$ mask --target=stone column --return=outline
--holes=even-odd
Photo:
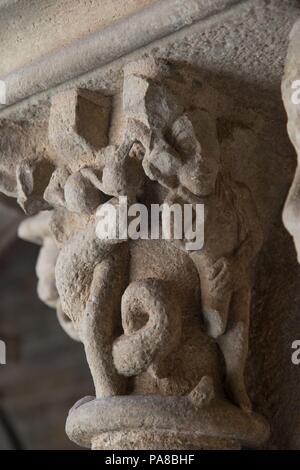
[[[270,237],[285,194],[286,182],[272,165],[267,171],[278,192],[268,193],[266,166],[270,160],[280,168],[281,158],[272,141],[275,132],[278,147],[283,148],[286,142],[283,120],[270,118],[280,107],[279,100],[264,95],[264,84],[259,66],[249,87],[245,77],[255,66],[251,40],[246,39],[247,33],[260,31],[259,40],[264,44],[261,15],[271,15],[267,2],[237,2],[222,0],[212,2],[165,0],[146,3],[138,9],[129,1],[130,15],[119,14],[119,21],[103,25],[83,38],[57,48],[45,44],[44,54],[17,70],[6,70],[2,80],[5,100],[1,112],[0,174],[1,192],[16,198],[28,217],[20,226],[18,235],[41,246],[37,267],[39,298],[57,311],[58,320],[68,335],[82,343],[95,387],[95,396],[82,398],[71,408],[66,425],[67,435],[78,445],[94,449],[231,449],[263,447],[269,438],[271,428],[260,412],[265,411],[257,385],[262,380],[256,360],[263,350],[257,330],[251,344],[251,317],[258,311],[256,269],[263,242]],[[129,209],[126,230],[134,223],[141,204],[150,212],[154,204],[162,205],[158,236],[123,237],[101,236],[104,227],[112,221],[105,215],[113,207],[118,221],[122,217],[125,199]],[[181,237],[175,237],[173,224],[168,237],[165,231],[168,215],[175,205],[180,212],[188,205],[191,210],[191,222]],[[292,22],[292,3],[284,8],[286,33]],[[236,52],[243,30],[247,61]],[[274,32],[283,13],[281,5],[275,5]],[[194,226],[199,206],[204,207],[204,223]],[[202,234],[205,242],[196,247],[195,242]],[[257,23],[253,24],[253,10],[257,16]],[[88,26],[76,19],[83,29]]]

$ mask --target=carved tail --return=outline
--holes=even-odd
[[[130,284],[123,295],[122,300],[122,321],[124,332],[115,342],[113,348],[113,355],[115,367],[121,375],[128,376],[132,376],[137,375],[145,371],[154,363],[167,356],[176,346],[180,340],[181,332],[181,313],[178,304],[178,300],[173,297],[169,285],[165,282],[158,280],[149,279],[141,281],[137,281]]]

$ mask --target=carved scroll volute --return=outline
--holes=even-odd
[[[297,253],[298,261],[300,263],[300,20],[294,26],[290,35],[290,41],[286,60],[284,77],[282,83],[282,94],[287,114],[288,120],[287,128],[289,136],[296,150],[298,162],[293,182],[290,189],[283,213],[283,221],[287,229],[293,237]]]

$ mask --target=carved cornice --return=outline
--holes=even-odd
[[[211,3],[204,0],[188,0],[184,2],[184,9],[182,0],[164,0],[163,2],[157,1],[147,7],[104,28],[92,34],[86,36],[68,45],[0,78],[5,85],[6,103],[0,107],[9,106],[32,96],[46,91],[68,81],[101,67],[152,43],[197,22],[208,19],[224,12],[234,5],[246,3],[246,0],[217,0]]]

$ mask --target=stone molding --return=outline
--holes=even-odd
[[[213,1],[201,0],[186,0],[183,5],[181,0],[164,0],[163,2],[159,1],[94,33],[81,39],[22,68],[0,78],[5,83],[6,93],[6,104],[1,107],[9,106],[37,94],[41,93],[107,64],[121,57],[197,22],[208,19],[225,11],[235,5],[247,2],[243,0],[217,0]],[[122,31],[122,41],[119,40]],[[141,25],[148,25],[141,29]]]

